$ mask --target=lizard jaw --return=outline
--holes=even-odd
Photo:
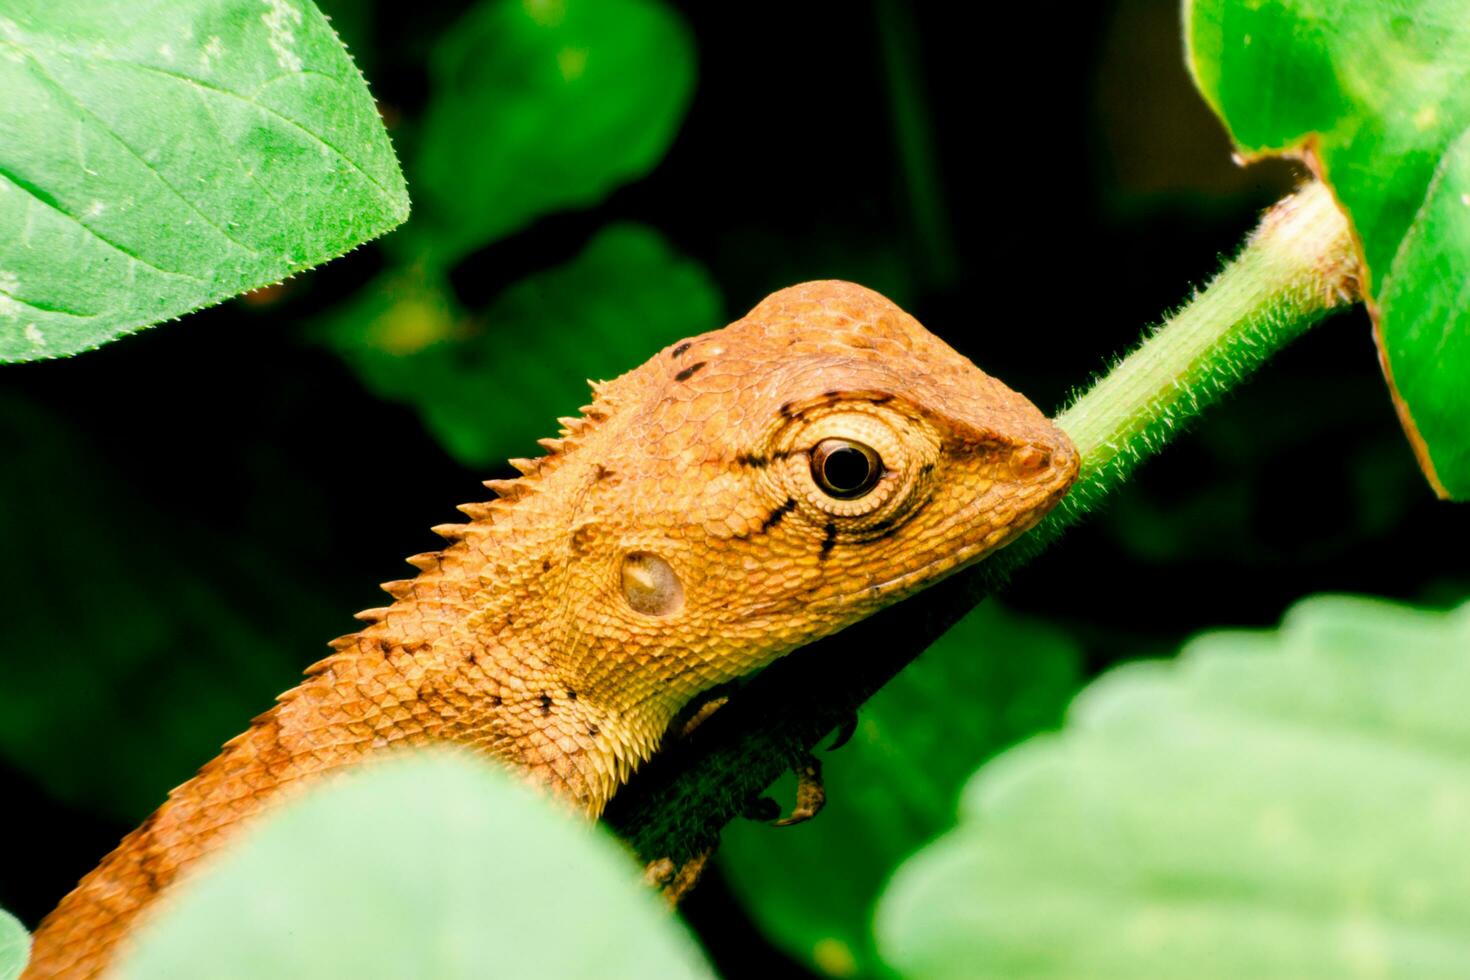
[[[885,605],[918,591],[966,568],[1004,547],[1029,530],[1043,518],[1065,494],[1072,481],[1070,475],[1053,489],[1039,505],[991,535],[941,555],[933,560],[888,579],[828,597],[814,604],[816,608],[850,605],[857,599],[882,600]],[[977,518],[981,502],[978,498],[955,523],[962,525]]]

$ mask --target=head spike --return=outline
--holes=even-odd
[[[445,523],[430,528],[431,532],[451,542],[456,542],[463,539],[470,525],[459,523]]]
[[[408,579],[385,582],[380,584],[380,588],[397,600],[405,598],[412,591],[413,585],[413,580]]]
[[[554,455],[563,451],[565,447],[565,440],[557,438],[548,438],[537,439],[538,444],[547,450],[548,455]]]
[[[524,458],[513,458],[507,461],[510,465],[525,476],[533,476],[539,471],[541,464],[541,460]]]
[[[481,520],[489,518],[492,513],[492,504],[485,502],[472,502],[462,504],[457,506],[457,510],[463,513],[472,520]]]
[[[438,568],[440,561],[440,554],[436,552],[426,552],[406,558],[407,563],[422,571],[426,571]]]
[[[354,618],[365,622],[374,623],[381,621],[389,611],[388,607],[377,607],[363,610],[355,614]]]
[[[499,498],[507,500],[514,500],[533,492],[534,485],[514,479],[508,480],[493,479],[483,481],[484,486],[497,494]]]
[[[317,661],[305,668],[303,672],[304,676],[313,677],[325,672],[331,665],[335,658],[334,654]]]

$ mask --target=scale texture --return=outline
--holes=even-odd
[[[90,977],[102,971],[153,899],[252,816],[288,797],[312,777],[431,742],[457,744],[492,756],[594,818],[695,697],[851,623],[987,555],[1030,527],[1060,499],[1077,475],[1078,458],[1068,438],[1022,396],[986,375],[882,296],[853,284],[825,280],[783,289],[730,326],[676,344],[617,380],[594,385],[594,398],[537,460],[514,460],[521,479],[488,482],[498,499],[461,507],[469,522],[436,528],[448,547],[408,559],[418,576],[384,585],[394,603],[359,614],[367,627],[331,643],[334,651],[182,786],[69,894],[37,930],[28,977]]]

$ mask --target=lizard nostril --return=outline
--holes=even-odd
[[[624,557],[621,572],[622,589],[630,607],[643,614],[655,616],[667,616],[679,611],[683,606],[684,593],[681,581],[670,564],[658,555],[646,552],[632,552]]]
[[[1026,445],[1017,450],[1012,456],[1012,464],[1017,472],[1023,474],[1035,474],[1051,464],[1051,453],[1033,445]]]

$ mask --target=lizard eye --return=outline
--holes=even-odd
[[[854,499],[864,496],[876,485],[885,468],[877,452],[862,443],[840,438],[827,438],[817,444],[810,455],[812,476],[818,487],[829,496],[842,500]]]

